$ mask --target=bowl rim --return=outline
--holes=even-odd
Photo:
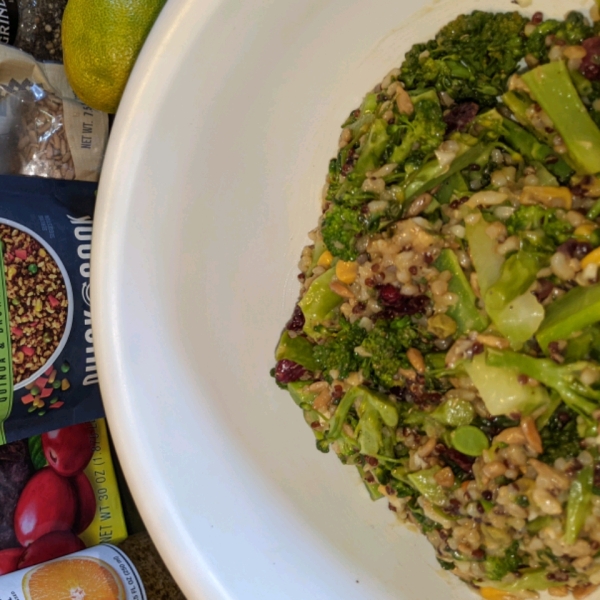
[[[117,266],[123,262],[112,241],[125,238],[127,203],[123,201],[133,182],[131,174],[142,157],[130,149],[140,147],[145,131],[144,124],[159,116],[162,97],[168,88],[168,75],[172,69],[174,55],[185,55],[191,43],[180,35],[186,24],[197,30],[205,29],[223,0],[169,0],[160,13],[136,61],[116,114],[106,151],[100,178],[94,220],[94,232],[91,261],[91,310],[94,326],[94,343],[100,386],[103,397],[118,398],[118,402],[104,402],[106,417],[120,464],[145,526],[167,567],[186,597],[196,598],[200,588],[203,600],[223,600],[227,596],[203,557],[198,556],[194,542],[182,521],[176,517],[163,496],[162,502],[147,495],[137,494],[136,490],[146,489],[153,474],[152,465],[145,458],[140,440],[143,434],[132,412],[127,416],[129,390],[123,379],[113,375],[120,371],[121,346],[119,336],[114,334],[112,324],[118,303]]]

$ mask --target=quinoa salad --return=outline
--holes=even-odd
[[[60,343],[65,331],[68,312],[67,292],[63,276],[56,262],[39,242],[23,231],[0,222],[0,241],[2,245],[10,320],[10,336],[11,340],[13,380],[17,384],[29,378],[46,364]]]
[[[595,8],[589,16],[574,11],[557,20],[536,14],[474,12],[449,22],[432,40],[412,46],[400,67],[390,71],[343,123],[337,156],[330,161],[322,202],[322,214],[299,261],[300,298],[278,342],[273,376],[299,406],[321,452],[334,451],[344,465],[354,465],[373,500],[381,500],[402,520],[416,525],[432,544],[441,567],[455,574],[488,600],[536,599],[544,589],[553,597],[587,598],[600,586],[600,16]]]

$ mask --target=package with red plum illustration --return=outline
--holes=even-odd
[[[93,345],[90,305],[90,256],[96,184],[83,182],[9,176],[0,177],[0,444],[22,439],[51,430],[103,417]]]
[[[102,543],[117,543],[125,539],[127,535],[118,487],[113,466],[105,420],[101,419],[90,423],[84,423],[49,432],[0,447],[0,571],[0,575],[31,566]]]

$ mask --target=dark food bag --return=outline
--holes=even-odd
[[[97,185],[92,183],[8,176],[0,176],[0,240],[2,244],[0,276],[0,444],[6,443],[56,429],[102,417],[103,413],[93,348],[90,307],[90,259],[93,212]]]

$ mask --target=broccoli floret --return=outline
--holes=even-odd
[[[518,554],[519,546],[518,541],[515,541],[507,548],[503,556],[499,557],[487,557],[485,561],[485,569],[487,577],[493,581],[500,581],[509,573],[517,571],[520,565],[521,561]]]
[[[369,223],[365,216],[358,210],[343,206],[337,205],[333,205],[326,213],[322,222],[321,231],[325,244],[333,256],[339,257],[343,260],[350,261],[356,259],[358,254],[356,247],[357,238],[364,234],[368,231]]]
[[[411,368],[406,356],[406,350],[412,347],[416,348],[427,354],[431,349],[427,334],[420,332],[413,326],[410,317],[401,317],[389,321],[379,320],[360,346],[371,356],[364,366],[364,371],[370,372],[370,376],[380,385],[388,389],[399,385],[398,372],[399,368]]]
[[[558,246],[570,239],[574,230],[573,226],[567,221],[557,218],[556,209],[538,205],[519,207],[509,218],[506,222],[507,231],[509,235],[519,235],[524,245],[524,249],[553,253]]]
[[[550,35],[554,35],[555,38],[563,41],[570,45],[579,45],[584,40],[594,35],[593,29],[582,14],[576,11],[573,11],[569,13],[564,21],[550,19],[540,23],[527,39],[526,48],[526,52],[536,58],[541,62],[547,62],[550,48],[546,44],[546,38]]]
[[[475,11],[470,14],[460,16],[440,30],[435,39],[426,44],[416,44],[407,54],[402,67],[401,79],[410,91],[434,86],[438,92],[444,91],[457,101],[473,100],[483,107],[493,107],[496,103],[496,97],[503,93],[508,77],[517,70],[519,62],[525,55],[525,39],[522,33],[528,20],[517,13],[493,13]]]
[[[580,441],[577,429],[577,414],[566,406],[562,405],[553,413],[545,427],[541,430],[540,434],[544,451],[539,459],[553,466],[555,460],[560,457],[567,459],[577,456],[581,452]]]
[[[352,324],[342,317],[339,323],[339,330],[326,339],[324,343],[313,348],[313,355],[321,371],[323,371],[325,378],[330,378],[329,373],[332,369],[339,372],[339,377],[343,378],[347,377],[349,373],[359,369],[361,358],[355,352],[355,348],[359,346],[367,335],[366,331],[356,323]]]
[[[443,120],[441,107],[435,91],[431,90],[413,99],[414,111],[413,116],[401,115],[397,118],[398,123],[392,128],[395,145],[388,162],[404,165],[406,172],[411,172],[418,168],[428,159],[443,141],[446,129],[446,125]]]

